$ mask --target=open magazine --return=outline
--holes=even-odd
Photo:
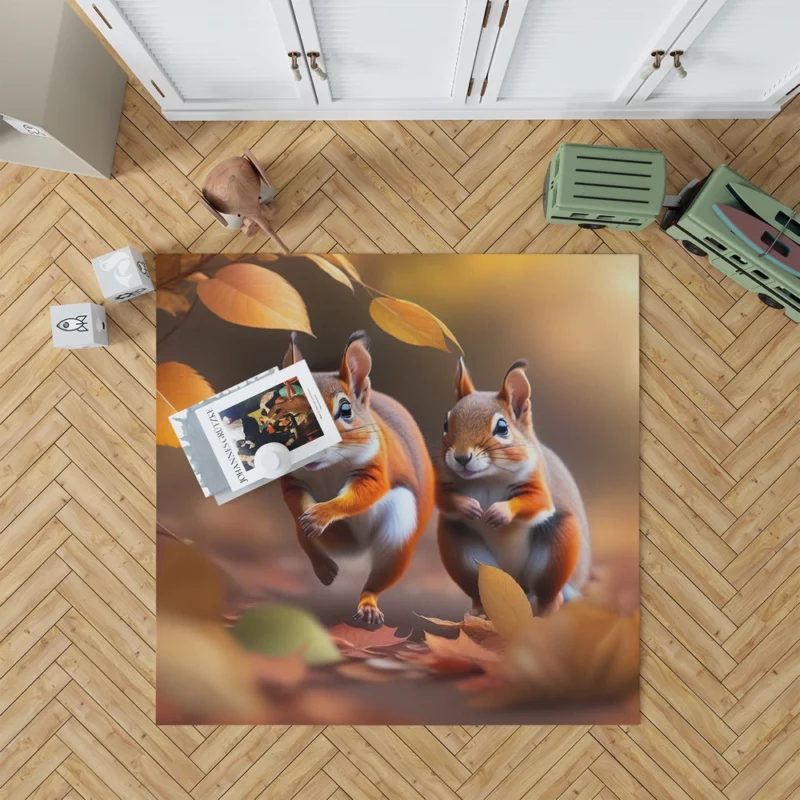
[[[323,450],[342,440],[305,361],[301,361],[284,369],[273,369],[256,376],[172,416],[170,420],[205,495],[215,497],[218,503],[223,503],[315,460]]]

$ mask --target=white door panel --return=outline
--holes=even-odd
[[[648,96],[651,102],[664,102],[690,100],[709,100],[764,101],[784,87],[784,93],[792,87],[792,79],[800,75],[800,45],[797,38],[800,25],[800,2],[796,0],[727,0],[691,41],[685,36],[680,37],[672,49],[684,49],[682,61],[687,73],[686,79],[679,79],[675,70],[670,68]]]
[[[642,81],[637,77],[651,59],[649,54],[663,41],[673,38],[704,0],[605,0],[601,3],[582,0],[510,0],[510,9],[506,26],[500,34],[491,68],[484,102],[515,106],[529,104],[609,104],[626,102]]]
[[[303,81],[295,81],[288,52],[299,51],[300,45],[289,0],[226,0],[220,3],[209,0],[77,0],[143,83],[165,107],[183,108],[199,105],[223,108],[316,105],[316,98],[302,58],[301,65]]]
[[[314,74],[313,80],[320,103],[344,106],[463,105],[477,46],[486,0],[293,0],[293,7],[305,54],[316,52],[321,54],[319,64],[327,74],[327,81]]]

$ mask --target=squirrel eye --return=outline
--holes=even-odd
[[[493,434],[495,436],[504,436],[508,435],[509,429],[506,420],[500,418],[497,422],[494,429]]]
[[[341,402],[339,409],[339,416],[346,420],[350,420],[352,416],[352,409],[351,404],[345,400]]]
[[[443,434],[447,436],[448,430],[448,421],[447,417],[446,417],[443,424]]]

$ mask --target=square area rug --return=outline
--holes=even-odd
[[[638,257],[613,255],[256,255],[158,256],[157,721],[161,724],[631,724],[639,716],[639,390]],[[222,504],[204,494],[169,422],[170,415],[273,367],[292,364],[305,359],[343,440],[298,471]],[[256,451],[281,399],[275,395],[224,421],[243,462]]]

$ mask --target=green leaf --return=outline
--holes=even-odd
[[[342,658],[340,653],[321,624],[310,614],[304,610],[293,606],[278,604],[267,604],[248,611],[240,618],[230,632],[246,649],[270,657],[281,657],[300,652],[305,663],[314,666],[341,662]]]

